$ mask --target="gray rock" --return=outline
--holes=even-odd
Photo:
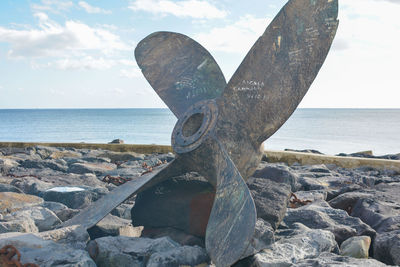
[[[374,187],[374,189],[365,189],[359,192],[352,192],[343,194],[329,201],[329,204],[333,207],[339,208],[347,211],[352,216],[360,218],[363,221],[379,232],[385,232],[400,229],[399,221],[398,217],[400,217],[400,193],[400,183],[391,183],[387,184],[381,184]]]
[[[132,238],[120,236],[116,237],[105,237],[90,241],[87,247],[89,253],[99,267],[141,266],[145,266],[147,261],[147,266],[179,266],[184,265],[195,266],[209,261],[205,250],[199,247],[195,247],[181,246],[167,237],[157,239],[141,238]]]
[[[340,247],[340,254],[343,256],[347,256],[357,258],[368,258],[369,256],[369,251],[371,243],[371,238],[368,236],[357,236],[348,239],[343,242]]]
[[[268,179],[260,178],[251,178],[246,182],[249,188],[253,197],[257,211],[257,216],[261,218],[271,224],[275,230],[279,225],[285,215],[287,207],[291,192],[289,185],[284,183],[277,183],[272,181]]]
[[[59,202],[64,204],[68,207],[74,209],[81,209],[88,206],[93,202],[97,200],[103,196],[108,193],[108,190],[104,188],[93,188],[85,186],[78,187],[80,188],[72,187],[64,187],[71,190],[64,190],[64,188],[53,188],[45,191],[43,195],[43,199],[47,201]]]
[[[0,192],[8,192],[23,193],[23,191],[16,187],[12,185],[8,184],[0,184]]]
[[[242,264],[242,266],[260,266],[265,267],[282,266],[291,266],[295,263],[303,259],[313,258],[317,257],[324,252],[329,252],[337,250],[337,244],[333,235],[330,231],[310,229],[300,224],[298,224],[289,232],[284,233],[285,237],[281,239],[259,253],[250,258],[246,259]]]
[[[45,191],[50,188],[55,186],[51,183],[44,182],[34,177],[26,177],[22,178],[15,179],[10,183],[13,185],[23,191],[24,193],[38,196],[42,196]]]
[[[22,161],[20,164],[21,167],[28,168],[32,168],[39,169],[48,168],[56,171],[65,172],[67,171],[68,167],[65,163],[59,160],[51,160],[53,159],[45,160],[33,160],[27,159],[29,160]]]
[[[68,266],[69,267],[97,267],[86,251],[72,248],[55,242],[50,240],[44,240],[32,234],[27,234],[9,233],[9,234],[0,234],[0,247],[7,245],[12,245],[16,247],[21,254],[21,263],[35,263],[42,267]]]
[[[333,266],[348,267],[383,267],[388,265],[382,263],[376,260],[372,259],[358,259],[350,257],[340,256],[336,254],[330,253],[322,253],[318,258],[312,259],[302,260],[295,264],[291,265],[291,267],[311,267],[309,266],[318,267],[329,267]]]
[[[8,173],[9,170],[15,167],[19,166],[19,164],[16,160],[9,158],[5,158],[7,157],[0,156],[0,173]]]
[[[371,227],[364,223],[358,218],[350,217],[345,211],[338,209],[333,209],[329,204],[324,201],[320,201],[295,209],[288,209],[286,216],[284,219],[285,224],[290,227],[295,223],[299,222],[313,229],[323,229],[331,231],[335,235],[336,241],[340,244],[347,239],[354,236],[367,235],[374,239],[376,232]]]
[[[69,166],[68,171],[68,172],[73,173],[80,174],[91,173],[100,176],[107,172],[111,171],[117,167],[115,164],[109,163],[91,163],[87,162],[85,163],[74,163]]]
[[[116,177],[122,177],[128,179],[134,179],[140,176],[145,170],[141,165],[140,163],[137,167],[121,168],[115,169],[111,171],[104,173],[104,175],[108,175]]]
[[[141,237],[146,237],[154,239],[156,238],[167,237],[171,238],[174,241],[182,245],[194,246],[196,245],[201,247],[205,247],[205,243],[204,238],[199,237],[188,234],[183,231],[173,228],[169,227],[165,227],[167,228],[148,228],[143,231]]]
[[[206,228],[214,199],[215,192],[213,186],[200,177],[193,174],[188,175],[173,179],[168,180],[153,187],[137,195],[134,206],[132,209],[132,220],[134,226],[144,226],[144,229],[161,228],[169,227],[184,231],[188,234],[200,237],[204,237]]]
[[[0,213],[5,214],[23,209],[27,207],[30,207],[42,204],[43,203],[43,199],[39,197],[31,195],[24,194],[11,192],[0,192]]]
[[[80,211],[76,209],[71,209],[69,208],[65,205],[61,203],[57,202],[45,201],[42,205],[42,207],[44,207],[50,210],[55,213],[58,218],[63,222],[68,220],[70,219]]]
[[[0,233],[18,232],[23,233],[38,233],[39,231],[33,219],[29,218],[24,218],[22,219],[17,219],[10,221],[0,221]]]
[[[326,200],[327,196],[327,192],[322,190],[313,190],[309,191],[299,191],[295,192],[295,196],[296,195],[298,199],[305,201],[308,200],[312,202],[322,200]]]
[[[102,237],[107,236],[116,236],[120,235],[134,237],[140,237],[143,227],[138,227],[134,228],[132,225],[130,220],[123,219],[109,214],[94,226],[87,230],[92,240]]]
[[[133,161],[142,160],[144,159],[144,155],[142,154],[137,153],[133,152],[117,152],[107,151],[102,154],[99,155],[99,157],[103,157],[108,158],[110,159],[112,163],[121,162]]]
[[[285,183],[291,186],[291,190],[293,191],[297,191],[297,181],[298,177],[293,171],[292,172],[288,166],[281,164],[275,164],[262,162],[257,169],[253,175],[253,177],[258,178],[264,178],[279,183]]]
[[[274,230],[271,225],[267,222],[260,218],[258,218],[256,223],[255,230],[254,234],[249,247],[242,257],[241,256],[242,259],[255,254],[266,248],[271,245],[275,242],[274,234]]]
[[[90,239],[89,235],[85,228],[78,225],[73,226],[60,228],[55,230],[47,231],[35,234],[37,236],[45,240],[51,240],[56,242],[60,244],[64,244],[70,247],[77,249],[81,249],[85,250],[87,243]]]
[[[54,229],[54,227],[61,223],[61,220],[50,210],[46,208],[38,206],[27,208],[13,212],[11,214],[4,216],[4,220],[9,221],[18,220],[22,219],[23,220],[27,220],[32,219],[40,232],[49,230]]]
[[[111,214],[119,217],[125,219],[131,220],[131,210],[133,206],[133,204],[128,204],[122,203],[124,204],[121,204],[111,212]]]
[[[374,241],[373,246],[374,258],[383,262],[390,265],[400,265],[400,230],[378,234]]]

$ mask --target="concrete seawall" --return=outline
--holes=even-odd
[[[400,173],[400,160],[394,160],[376,159],[352,157],[342,157],[309,153],[294,152],[288,151],[280,151],[266,150],[265,154],[268,158],[270,162],[284,162],[290,165],[297,162],[303,165],[324,164],[335,164],[338,166],[345,168],[356,168],[364,166],[368,166],[378,169],[386,169],[393,170]],[[165,153],[172,152],[171,146],[161,145],[145,145],[123,144],[103,144],[81,143],[61,143],[13,142],[0,142],[0,148],[9,147],[16,147],[20,148],[36,146],[39,145],[53,147],[70,147],[80,149],[103,149],[118,152],[134,152],[146,154],[157,153]]]

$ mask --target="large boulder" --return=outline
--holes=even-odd
[[[374,241],[373,246],[374,258],[375,258],[387,264],[392,265],[400,265],[400,229],[395,231],[387,232],[386,233],[378,234]]]
[[[21,162],[19,166],[30,169],[32,168],[37,169],[41,169],[48,168],[53,170],[62,172],[66,172],[68,168],[65,161],[58,159],[60,160],[55,160],[51,159],[47,160],[39,159],[41,160],[34,160],[28,159],[26,160]]]
[[[21,254],[21,261],[23,264],[28,263],[34,263],[42,267],[54,267],[58,266],[60,267],[64,266],[75,267],[97,267],[86,251],[69,247],[50,240],[44,240],[41,238],[32,234],[7,233],[9,234],[0,234],[0,247],[7,245],[11,245],[18,249]]]
[[[3,217],[5,221],[23,220],[27,220],[32,219],[40,232],[50,230],[61,223],[61,220],[50,210],[46,208],[39,206],[35,206],[13,212]]]
[[[318,267],[329,267],[333,266],[348,267],[384,267],[388,265],[373,259],[361,259],[350,257],[344,256],[340,256],[336,254],[330,253],[322,253],[319,257],[311,259],[307,259],[299,261],[295,264],[291,265],[291,267],[311,267],[309,266]]]
[[[303,224],[312,229],[323,229],[331,231],[335,235],[336,241],[340,244],[347,239],[351,237],[365,235],[369,236],[373,239],[376,233],[371,227],[364,223],[358,218],[349,216],[345,211],[338,209],[333,209],[329,204],[324,201],[318,201],[311,204],[295,209],[288,209],[284,222],[287,226],[291,227],[293,224],[298,222]]]
[[[198,247],[181,246],[167,237],[157,239],[125,237],[123,236],[115,237],[104,237],[89,242],[87,249],[92,258],[94,259],[98,267],[142,266],[160,267],[169,266],[196,266],[204,263],[208,263],[209,259],[205,249]]]
[[[289,184],[283,183],[277,183],[265,178],[251,178],[246,182],[249,188],[253,197],[257,211],[257,216],[270,223],[275,230],[278,227],[283,218],[284,218],[291,193],[291,188]]]
[[[43,203],[45,201],[41,198],[36,196],[18,193],[10,192],[0,192],[0,214],[4,214],[12,212],[28,207],[39,205]]]
[[[93,188],[85,186],[78,187],[56,187],[46,190],[43,195],[43,199],[47,201],[58,202],[65,204],[68,207],[72,209],[80,209],[84,208],[88,206],[93,202],[97,200],[108,193],[108,190],[104,188]]]
[[[345,210],[352,216],[360,218],[361,220],[369,225],[380,233],[395,230],[400,230],[400,193],[400,183],[391,183],[387,184],[380,184],[371,189],[365,189],[358,192],[349,192],[341,195],[329,201],[329,203],[332,207]]]
[[[258,266],[262,267],[266,266],[270,267],[277,266],[293,266],[293,264],[303,259],[313,258],[317,257],[324,252],[338,251],[338,246],[332,233],[328,231],[316,229],[311,229],[301,224],[296,224],[292,229],[283,231],[278,231],[276,237],[279,240],[253,256],[246,259],[237,264],[237,266]]]
[[[290,185],[292,191],[297,191],[297,181],[298,177],[296,173],[295,173],[287,166],[282,164],[270,163],[262,162],[258,167],[254,174],[252,176],[256,178],[264,178],[279,183],[285,183],[289,185]]]
[[[81,174],[90,173],[95,174],[99,176],[103,175],[103,174],[116,168],[117,167],[115,164],[109,163],[95,163],[85,162],[81,163],[77,162],[79,163],[74,163],[70,165],[69,164],[68,172],[72,173]]]

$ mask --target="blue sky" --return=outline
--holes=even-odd
[[[111,108],[166,107],[143,78],[134,60],[133,51],[138,42],[152,32],[162,30],[179,32],[190,36],[207,48],[216,59],[228,80],[240,63],[247,52],[275,15],[287,1],[281,0],[131,0],[97,1],[26,0],[0,0],[0,108]],[[346,108],[400,108],[399,62],[400,56],[398,49],[400,42],[400,0],[341,0],[339,17],[340,23],[338,32],[331,51],[320,73],[300,106],[305,107]]]

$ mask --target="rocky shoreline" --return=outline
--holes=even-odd
[[[21,263],[34,263],[40,266],[206,266],[212,265],[204,248],[204,232],[214,195],[214,188],[202,177],[193,173],[171,179],[127,200],[95,226],[87,231],[79,227],[56,228],[62,223],[127,180],[134,179],[154,166],[167,163],[174,158],[174,154],[157,154],[147,155],[130,152],[115,152],[99,149],[82,149],[35,146],[24,148],[0,148],[0,249],[7,245],[13,245],[21,254]],[[247,182],[255,201],[258,217],[255,234],[251,246],[236,266],[376,266],[400,265],[400,174],[394,171],[369,168],[347,169],[332,165],[314,165],[302,166],[298,164],[270,163],[265,157],[255,173]],[[4,251],[0,251],[0,267],[7,261]],[[400,159],[399,155],[389,155],[388,159]]]

